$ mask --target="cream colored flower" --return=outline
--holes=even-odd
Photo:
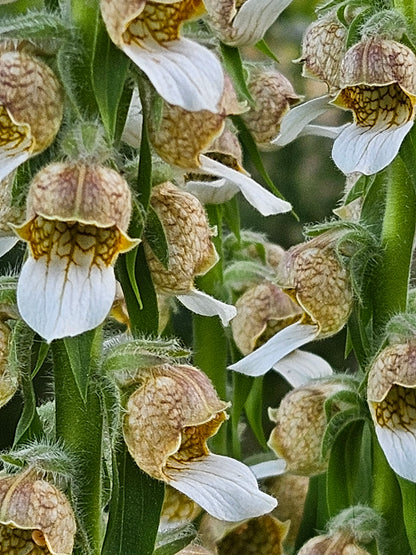
[[[194,286],[195,277],[204,274],[218,262],[218,255],[211,239],[213,232],[209,226],[204,208],[196,197],[176,187],[169,181],[153,188],[150,202],[163,226],[168,245],[169,259],[167,267],[157,258],[148,241],[144,240],[144,250],[156,291],[162,295],[174,295],[183,304],[196,313],[208,316],[218,315],[225,326],[237,313],[234,307],[219,301],[198,290]]]
[[[390,465],[397,474],[416,483],[416,469],[414,464],[416,453],[416,342],[412,340],[407,342],[394,344],[383,349],[376,358],[371,367],[368,377],[367,395],[370,411],[373,419],[378,440]]]
[[[215,434],[223,421],[227,418],[225,411],[229,404],[220,401],[210,381],[201,371],[190,365],[165,365],[141,370],[141,384],[128,400],[123,425],[124,438],[130,453],[140,468],[154,478],[161,480],[188,496],[210,514],[221,520],[238,521],[267,513],[276,506],[276,501],[259,490],[254,476],[244,464],[233,459],[211,453],[206,444],[208,438]]]
[[[224,77],[221,65],[215,54],[196,42],[182,37],[180,31],[183,23],[202,16],[206,10],[202,0],[163,0],[156,2],[145,0],[101,0],[101,12],[111,39],[146,74],[159,94],[169,103],[191,111],[208,110],[214,113],[218,111],[224,84]]]
[[[288,294],[301,310],[303,314],[294,323],[282,329],[264,344],[229,368],[252,376],[261,375],[273,367],[292,363],[287,356],[301,346],[317,338],[329,337],[341,330],[348,320],[353,304],[353,295],[349,275],[337,253],[335,247],[338,234],[328,231],[287,251],[277,270],[277,282],[284,292]]]
[[[138,243],[126,235],[131,213],[130,191],[126,182],[116,171],[103,166],[78,163],[54,163],[42,169],[32,181],[27,200],[27,222],[16,229],[18,236],[28,242],[30,251],[19,278],[17,290],[18,308],[23,319],[47,341],[66,336],[73,336],[100,325],[109,312],[115,297],[116,287],[113,265],[119,253],[129,250]]]
[[[229,198],[239,191],[243,194],[247,201],[264,215],[275,214],[291,210],[291,204],[275,196],[250,178],[240,166],[235,164],[235,158],[231,156],[232,168],[208,155],[212,150],[214,141],[220,137],[224,130],[226,115],[240,113],[244,110],[238,102],[231,84],[227,78],[221,102],[221,112],[214,114],[206,110],[193,112],[165,103],[153,110],[153,116],[150,121],[149,132],[152,145],[163,160],[189,172],[224,178],[222,182],[209,184],[210,188],[222,189],[222,194]]]
[[[291,0],[203,0],[209,14],[209,22],[224,43],[235,46],[253,45],[262,39],[265,33],[283,11],[291,2]]]
[[[5,555],[29,553],[31,554],[72,555],[76,526],[73,511],[66,497],[52,484],[42,479],[38,479],[29,471],[14,475],[4,475],[0,477],[0,553]]]
[[[14,232],[10,224],[16,225],[23,222],[24,218],[24,209],[14,205],[12,201],[12,191],[14,176],[14,171],[0,182],[0,257],[2,256],[12,249],[18,241],[18,238]]]
[[[56,77],[48,66],[38,59],[28,53],[15,51],[8,51],[0,53],[0,181],[16,168],[31,157],[41,152],[51,144],[59,129],[63,113],[63,98],[61,88]]]
[[[10,337],[10,328],[4,323],[0,321],[0,408],[4,405],[13,397],[17,390],[19,383],[18,376],[11,368],[9,362],[9,357],[10,345],[9,341]]]

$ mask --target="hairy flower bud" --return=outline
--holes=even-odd
[[[39,153],[50,145],[58,132],[61,123],[63,112],[63,98],[61,88],[55,76],[50,68],[40,60],[24,52],[11,51],[1,53],[0,58],[0,159],[1,163],[0,179],[4,178],[15,168],[30,157]]]
[[[277,504],[272,498],[259,491],[254,476],[243,464],[230,458],[212,454],[207,447],[207,439],[215,434],[226,417],[225,409],[230,405],[220,400],[208,378],[199,369],[186,365],[164,365],[142,369],[140,374],[141,382],[136,391],[132,393],[127,403],[123,426],[123,435],[130,453],[140,468],[153,477],[164,481],[189,497],[213,516],[225,520],[237,521],[269,512]]]
[[[370,555],[369,552],[361,547],[349,536],[345,537],[342,533],[338,533],[331,536],[325,535],[318,536],[311,539],[298,551],[298,555],[325,555],[329,554],[334,555]]]
[[[166,236],[169,252],[169,260],[167,269],[155,255],[148,242],[144,241],[145,253],[155,286],[160,291],[171,294],[188,293],[193,287],[194,278],[207,272],[219,259],[211,239],[213,233],[209,226],[204,209],[198,199],[189,193],[182,191],[168,181],[152,189],[151,203],[161,222]]]
[[[23,318],[30,326],[47,340],[77,334],[95,327],[102,322],[110,310],[115,296],[116,283],[112,267],[119,253],[130,249],[138,243],[126,235],[131,212],[131,200],[128,184],[116,171],[103,166],[78,163],[56,163],[43,168],[35,177],[31,185],[27,199],[27,222],[15,230],[20,237],[29,243],[30,255],[20,274],[17,292],[18,307]]]
[[[300,98],[295,92],[291,83],[283,74],[271,68],[267,68],[250,66],[249,73],[248,88],[255,102],[255,106],[241,116],[256,142],[261,148],[266,149],[271,148],[270,141],[279,134],[281,118],[289,111],[290,107],[298,102]]]
[[[66,497],[52,484],[44,480],[38,479],[30,471],[14,475],[4,475],[0,477],[0,554],[23,553],[45,553],[53,555],[70,555],[73,550],[75,530],[76,526],[73,511]]]
[[[330,231],[322,234],[308,241],[293,247],[286,252],[277,270],[277,282],[287,294],[291,296],[304,312],[303,321],[318,325],[319,331],[319,337],[323,338],[334,334],[341,330],[346,323],[352,310],[353,296],[351,284],[348,272],[341,261],[335,249],[335,242],[338,236]]]
[[[331,12],[309,25],[304,34],[302,46],[302,55],[298,61],[303,63],[303,76],[313,78],[325,82],[330,90],[339,88],[339,75],[341,63],[346,50],[347,36],[347,29],[339,20],[334,12]]]
[[[268,281],[264,281],[247,290],[236,302],[237,316],[231,321],[231,327],[235,344],[245,356],[261,345],[280,330],[302,317],[302,310],[293,300],[276,285]]]
[[[277,424],[271,433],[268,444],[275,453],[286,461],[288,472],[309,476],[325,472],[327,465],[327,459],[322,459],[321,452],[321,445],[327,422],[324,406],[326,399],[345,388],[343,384],[332,381],[323,381],[318,383],[296,388],[285,396],[277,409],[269,409],[269,418]]]

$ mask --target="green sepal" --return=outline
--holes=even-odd
[[[130,63],[129,58],[118,48],[113,43],[109,37],[104,24],[100,16],[98,14],[95,32],[94,50],[91,63],[92,75],[92,84],[100,114],[109,139],[114,140],[116,134],[118,110],[121,101]]]
[[[261,40],[255,44],[255,47],[261,52],[273,60],[277,63],[279,63],[279,60],[270,48],[267,43],[263,38],[262,40]]]
[[[43,365],[46,359],[49,352],[50,345],[45,342],[42,342],[39,347],[36,364],[33,370],[31,376],[33,380]]]
[[[224,220],[227,225],[238,241],[240,241],[240,216],[238,195],[235,195],[233,198],[223,204],[223,212]]]
[[[346,44],[346,48],[348,49],[355,44],[360,41],[361,37],[361,32],[363,25],[367,20],[374,12],[374,7],[370,7],[363,10],[354,18],[349,27],[348,32]]]
[[[238,95],[244,100],[247,101],[250,106],[254,106],[255,102],[251,95],[247,85],[245,72],[241,58],[239,49],[225,44],[226,43],[220,43],[222,58],[223,56],[224,65],[227,72],[230,76],[232,80]]]
[[[250,283],[254,285],[265,279],[273,280],[275,277],[272,270],[258,262],[242,261],[237,261],[231,264],[224,270],[224,282],[226,286],[232,289],[239,290],[243,287],[249,285]]]
[[[166,269],[168,269],[169,263],[169,248],[163,226],[155,210],[150,206],[149,206],[144,233],[147,242],[155,255],[164,267]]]
[[[164,486],[163,482],[155,480],[140,470],[128,452],[127,448],[124,444],[119,447],[116,463],[113,468],[114,472],[112,497],[109,509],[109,520],[101,555],[153,555],[160,517],[164,494]]]
[[[48,40],[52,39],[61,42],[65,40],[69,40],[71,35],[71,31],[61,17],[46,11],[34,11],[31,9],[30,13],[20,14],[14,17],[2,16],[0,20],[0,34],[3,40],[7,38],[18,39],[37,39]]]
[[[39,417],[36,410],[36,398],[31,376],[32,372],[32,350],[34,343],[34,332],[22,321],[18,321],[12,329],[10,346],[9,363],[11,372],[18,372],[20,376],[22,396],[23,396],[23,410],[16,428],[13,445],[13,447],[21,443],[40,436],[42,429]]]
[[[2,18],[7,15],[11,16],[23,14],[31,10],[40,10],[44,7],[43,0],[18,0],[6,5],[0,5],[0,12]]]
[[[95,367],[98,355],[97,350],[97,337],[101,337],[101,329],[94,329],[74,337],[69,337],[62,339],[68,358],[70,364],[70,368],[81,397],[85,403],[87,398],[88,387],[91,369]]]
[[[268,450],[266,439],[264,434],[262,418],[263,412],[263,377],[259,377],[254,379],[253,385],[248,396],[244,406],[246,415],[251,428],[257,440],[263,449]]]
[[[196,530],[189,526],[187,526],[182,528],[176,529],[171,532],[169,531],[163,534],[164,535],[159,534],[158,539],[164,542],[163,545],[161,545],[154,550],[153,555],[174,555],[180,552],[180,550],[184,548],[192,542],[196,537]],[[169,534],[173,539],[169,542]]]

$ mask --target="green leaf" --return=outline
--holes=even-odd
[[[403,501],[403,513],[407,536],[411,549],[412,553],[416,553],[416,521],[415,517],[416,497],[416,484],[398,476],[398,482],[401,490]]]
[[[248,396],[253,385],[254,378],[235,372],[232,373],[233,387],[233,395],[231,409],[231,421],[232,439],[233,457],[239,459],[241,458],[241,442],[238,428],[242,412]]]
[[[18,321],[12,330],[11,339],[9,361],[12,372],[19,372],[20,376],[23,399],[23,410],[16,428],[13,446],[40,435],[42,429],[38,415],[36,411],[36,398],[31,376],[32,371],[31,364],[31,359],[32,349],[34,342],[34,332],[27,326],[22,321]]]
[[[150,205],[148,212],[144,234],[147,242],[155,255],[165,268],[167,269],[169,264],[169,249],[164,228],[155,210]]]
[[[118,110],[122,96],[130,62],[129,58],[118,48],[112,42],[109,37],[101,17],[98,17],[96,28],[94,51],[91,64],[92,68],[92,83],[100,114],[110,141],[115,139]]]
[[[263,412],[263,377],[254,378],[254,382],[245,404],[245,410],[249,424],[255,435],[257,440],[264,450],[268,450],[266,439],[264,434],[262,418]]]
[[[152,555],[175,555],[183,548],[191,543],[195,538],[197,533],[195,528],[186,525],[179,528],[175,528],[172,530],[168,530],[161,532],[159,532],[157,540],[157,547]]]
[[[272,59],[276,62],[279,63],[279,61],[264,39],[263,39],[258,42],[255,45],[257,49],[268,57]]]
[[[0,34],[3,39],[7,38],[22,39],[57,39],[61,41],[69,39],[71,31],[62,19],[62,18],[49,12],[43,11],[36,12],[32,10],[28,13],[19,15],[15,17],[6,17],[2,16],[0,20]]]
[[[360,412],[360,411],[356,406],[337,413],[332,417],[327,426],[325,432],[322,442],[322,457],[325,458],[336,442],[338,437],[343,431],[346,428],[353,422],[364,419]]]
[[[75,337],[68,337],[63,339],[63,340],[70,364],[70,368],[82,399],[85,403],[87,396],[89,378],[94,356],[95,347],[97,330],[91,330]]]
[[[235,236],[238,242],[240,239],[240,217],[238,196],[236,194],[232,199],[222,205],[224,209],[223,211],[224,219],[226,223],[231,231]]]
[[[46,342],[42,342],[40,345],[38,353],[37,360],[35,367],[32,372],[32,379],[34,379],[44,363],[49,352],[49,348],[50,346]]]
[[[159,523],[160,513],[164,496],[164,486],[163,482],[155,480],[140,470],[129,454],[124,443],[117,454],[117,464],[114,470],[113,492],[109,510],[109,520],[101,555],[149,555],[153,554]]]
[[[247,86],[245,72],[242,62],[239,49],[222,43],[220,43],[222,58],[223,56],[224,65],[227,72],[230,76],[232,80],[238,95],[249,103],[249,105],[254,106],[255,102],[251,95]]]

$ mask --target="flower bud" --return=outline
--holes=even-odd
[[[282,399],[279,408],[275,409],[269,408],[269,418],[277,424],[271,433],[268,444],[275,453],[286,461],[288,472],[309,476],[325,472],[327,467],[327,459],[322,459],[321,452],[321,445],[327,423],[327,419],[324,406],[327,399],[336,393],[346,388],[343,384],[332,381],[321,381],[321,382],[296,388],[290,392]]]
[[[377,437],[390,465],[396,473],[412,481],[416,481],[413,453],[416,434],[416,343],[413,339],[407,342],[393,344],[385,348],[378,354],[370,368],[368,377],[367,396],[370,410],[375,426]]]
[[[231,323],[231,327],[235,343],[241,352],[246,355],[265,342],[280,330],[301,318],[302,310],[291,298],[272,282],[264,281],[247,290],[236,302],[237,314]]]
[[[303,76],[312,78],[323,81],[327,84],[329,89],[338,89],[339,85],[339,75],[341,63],[346,50],[347,36],[347,29],[339,20],[335,12],[331,12],[309,25],[304,34],[302,46],[302,53],[301,57],[298,61],[303,63]]]
[[[169,261],[167,269],[153,252],[148,242],[144,240],[144,247],[147,260],[155,286],[159,291],[171,294],[187,293],[192,289],[195,276],[205,274],[218,260],[218,256],[211,238],[213,233],[209,226],[204,209],[198,199],[189,193],[182,191],[167,181],[152,190],[151,203],[161,222],[166,236],[169,252]]]
[[[216,555],[211,551],[202,546],[195,544],[190,544],[177,553],[176,555]]]
[[[277,270],[277,282],[287,294],[289,294],[304,311],[303,321],[318,325],[319,331],[319,337],[323,338],[334,334],[341,330],[346,323],[352,310],[353,296],[350,278],[336,251],[336,244],[337,234],[330,230],[308,241],[290,248],[286,253]]]
[[[10,346],[9,342],[10,336],[10,330],[7,325],[0,321],[0,407],[6,404],[15,394],[18,388],[18,377],[12,370],[8,362]]]
[[[78,163],[56,163],[43,168],[34,178],[27,197],[27,222],[15,230],[19,236],[29,244],[31,255],[23,267],[19,280],[17,292],[18,307],[23,319],[36,331],[47,340],[67,336],[72,336],[97,326],[104,320],[111,308],[115,295],[116,283],[112,266],[120,252],[126,252],[136,245],[137,241],[130,239],[126,234],[131,212],[131,202],[128,184],[116,171],[103,166]],[[77,319],[72,318],[77,313]]]
[[[255,102],[255,106],[241,116],[256,142],[261,148],[266,149],[271,147],[270,142],[279,134],[281,118],[289,111],[290,107],[298,102],[300,98],[295,92],[289,80],[282,74],[272,68],[263,68],[250,65],[249,72],[248,88]]]
[[[55,76],[49,67],[38,59],[24,52],[11,51],[1,53],[0,58],[0,126],[1,130],[0,151],[0,158],[3,162],[0,178],[4,178],[15,168],[30,157],[41,152],[51,144],[59,129],[63,113],[63,98],[61,88]]]
[[[0,553],[47,553],[53,555],[70,555],[73,550],[75,532],[76,526],[73,511],[66,497],[52,484],[44,480],[38,479],[30,471],[14,475],[3,475],[0,480]]]

